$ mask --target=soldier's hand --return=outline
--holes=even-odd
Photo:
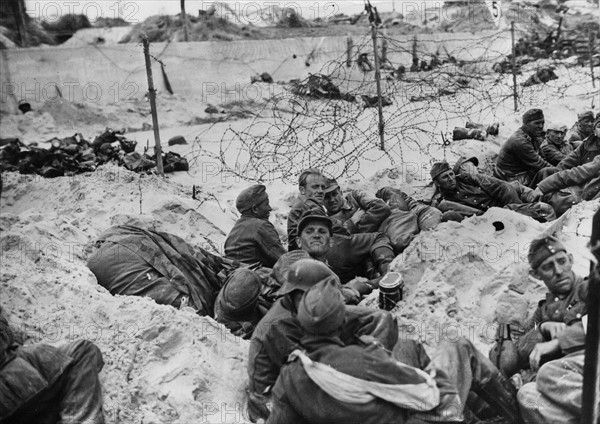
[[[540,187],[536,187],[533,191],[532,193],[528,194],[528,200],[531,199],[530,202],[530,203],[540,201],[544,194],[539,188]]]
[[[555,339],[548,342],[540,343],[536,344],[534,348],[529,357],[530,366],[533,371],[537,371],[540,366],[540,362],[543,356],[557,352],[561,349],[557,339]]]
[[[364,295],[370,293],[373,289],[372,285],[369,284],[369,279],[362,277],[357,277],[345,284],[346,287],[349,287],[357,291],[360,295]]]
[[[342,295],[344,299],[344,303],[348,305],[356,305],[360,302],[361,298],[361,297],[360,293],[356,290],[346,285],[341,288]]]
[[[248,415],[251,422],[256,423],[260,419],[266,420],[270,416],[270,411],[267,405],[270,401],[270,396],[266,395],[259,394],[252,391],[248,391]]]
[[[360,209],[358,209],[353,215],[350,219],[355,225],[359,223],[365,215],[366,213],[364,210]]]
[[[549,321],[541,324],[540,327],[540,332],[546,337],[552,339],[556,339],[558,334],[568,326],[563,322],[559,322]]]

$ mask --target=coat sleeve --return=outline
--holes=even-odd
[[[468,182],[474,185],[478,185],[493,198],[500,199],[503,205],[511,204],[518,203],[516,204],[522,203],[515,189],[509,184],[499,179],[478,174],[465,174],[460,178],[463,178]]]
[[[518,155],[522,163],[528,168],[532,171],[538,171],[546,167],[551,167],[552,165],[543,158],[534,148],[530,142],[526,139],[518,139]]]
[[[586,337],[582,322],[578,321],[570,325],[558,334],[557,336],[561,350],[566,354],[574,352],[579,350],[585,347],[585,341]]]
[[[546,159],[551,165],[555,166],[563,159],[565,155],[559,151],[559,150],[552,146],[547,143],[541,145],[541,149]]]
[[[259,247],[263,255],[262,255],[265,261],[264,266],[272,268],[282,254],[286,253],[286,252],[273,225],[266,220],[259,228],[257,232],[257,239]]]
[[[521,368],[525,369],[529,368],[529,356],[536,344],[546,341],[538,328],[543,320],[543,309],[545,301],[541,301],[533,316],[528,320],[523,329],[525,333],[520,337],[516,345],[519,359],[519,364]]]
[[[582,185],[595,177],[600,176],[600,156],[596,156],[593,161],[570,169],[565,169],[546,178],[538,184],[538,188],[544,193],[546,193],[558,190],[575,185]]]
[[[570,169],[577,166],[581,163],[580,158],[582,154],[585,143],[581,143],[581,145],[568,155],[564,158],[561,161],[556,167],[560,170]]]
[[[357,224],[359,232],[376,232],[381,224],[391,213],[390,207],[381,199],[371,196],[364,192],[360,191],[352,191],[350,194],[360,207],[362,209],[366,211],[365,215],[363,217]]]

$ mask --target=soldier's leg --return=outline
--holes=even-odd
[[[96,345],[86,340],[79,340],[59,348],[74,360],[64,372],[61,384],[60,406],[61,410],[61,424],[104,424],[104,417],[102,406],[102,394],[98,374],[103,366],[102,354]]]

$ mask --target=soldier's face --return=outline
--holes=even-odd
[[[325,186],[325,179],[323,176],[312,174],[307,177],[305,186],[300,186],[300,193],[306,197],[315,199],[319,202],[323,202]]]
[[[544,260],[532,274],[535,277],[542,280],[545,284],[550,292],[554,294],[568,294],[572,290],[575,277],[572,271],[573,258],[572,255],[562,251],[556,253]]]
[[[554,144],[559,145],[560,145],[564,142],[565,132],[561,131],[552,130],[548,130],[547,133],[547,137],[548,141]]]
[[[537,119],[539,120],[535,120],[531,121],[524,125],[526,132],[531,135],[538,137],[542,135],[544,127],[545,121],[544,119]]]
[[[600,137],[600,123],[595,126],[594,130],[596,137]]]
[[[318,221],[309,222],[303,229],[298,240],[298,244],[301,249],[307,251],[312,256],[317,257],[324,256],[329,250],[331,243],[331,236],[327,225]]]
[[[583,119],[585,120],[578,121],[578,126],[583,136],[591,135],[593,130],[593,119]]]
[[[325,194],[323,203],[327,211],[330,215],[334,214],[340,211],[343,205],[343,198],[342,193],[340,188],[337,189]]]
[[[439,175],[436,179],[436,183],[441,191],[448,191],[456,189],[457,184],[456,183],[456,178],[454,173],[451,169]]]
[[[264,219],[268,219],[272,210],[269,203],[269,199],[268,198],[259,204],[254,206],[254,212],[256,217],[259,218]]]

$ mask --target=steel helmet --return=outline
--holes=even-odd
[[[290,266],[290,268],[287,274],[287,278],[278,293],[280,295],[284,295],[290,293],[295,290],[300,290],[304,292],[317,283],[327,278],[334,277],[339,285],[339,280],[335,274],[325,263],[312,259],[301,259]]]

